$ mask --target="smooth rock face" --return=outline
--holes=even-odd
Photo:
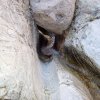
[[[38,25],[39,25],[45,28],[46,29],[47,29],[58,34],[61,34],[63,30],[67,29],[71,23],[74,13],[75,7],[75,1],[77,0],[29,0],[31,1],[31,5],[33,12],[34,19]]]
[[[26,0],[13,0],[15,1],[9,0],[0,0],[0,40],[0,100],[6,100],[4,99],[11,100],[33,100],[31,99],[35,98],[34,93],[33,86],[34,88],[33,75],[33,66],[35,65],[34,58],[32,55],[36,55],[34,53],[35,50],[32,49],[33,47],[34,42],[32,38],[33,35],[32,34],[30,25],[29,10],[28,11],[29,6],[29,2]],[[35,28],[33,32],[34,34],[35,32]],[[35,77],[34,79],[36,79]],[[35,57],[36,59],[36,56]]]
[[[29,8],[29,3],[25,0],[0,0],[1,5],[0,6],[0,100],[28,100],[65,100],[66,97],[67,99],[68,100],[93,100],[88,90],[84,84],[77,78],[71,73],[69,71],[65,66],[67,67],[67,65],[65,65],[61,64],[59,60],[55,57],[52,62],[48,63],[42,63],[38,58],[36,50],[36,39],[37,32],[36,34],[34,23],[33,24],[33,29],[31,29],[30,22],[30,16],[28,8]],[[97,26],[99,25],[98,23]]]
[[[39,78],[42,80],[40,81],[41,80],[37,81],[41,83],[35,83],[37,84],[36,88],[39,89],[35,92],[37,97],[37,100],[65,100],[66,97],[67,99],[68,100],[93,100],[88,90],[85,86],[80,80],[67,70],[66,69],[60,62],[57,58],[53,58],[55,59],[53,61],[49,63],[45,63],[39,62],[40,64],[39,68],[41,68],[35,73],[39,73],[37,79]],[[66,65],[65,65],[66,67],[68,66]],[[41,89],[40,87],[41,85]]]

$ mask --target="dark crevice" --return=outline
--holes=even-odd
[[[37,43],[37,52],[40,59],[44,62],[49,62],[53,59],[53,55],[57,55],[62,56],[64,52],[63,51],[64,44],[66,35],[66,34],[65,30],[61,35],[57,34],[56,34],[45,29],[40,26],[37,25],[38,35],[39,37]],[[47,46],[51,46],[48,50],[47,48],[45,54],[44,55],[42,51],[43,49],[44,48],[49,47]],[[46,54],[46,52],[51,52],[51,55],[48,56],[48,54]],[[48,36],[49,38],[50,36],[51,41],[46,37],[44,35]],[[54,39],[55,40],[52,40],[52,36]]]
[[[39,35],[37,43],[37,49],[38,57],[39,57],[41,61],[46,62],[50,62],[52,59],[52,55],[48,56],[43,54],[41,51],[42,48],[47,46],[48,41],[44,36],[39,33],[39,31],[38,32],[38,37]],[[47,35],[47,31],[43,28],[37,25],[37,29],[40,30],[43,34]]]

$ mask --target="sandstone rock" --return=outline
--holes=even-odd
[[[46,29],[47,29],[58,34],[61,34],[63,30],[67,29],[71,23],[74,13],[75,7],[75,1],[77,0],[30,0],[32,9],[33,11],[34,20],[35,20],[37,24],[45,28]]]

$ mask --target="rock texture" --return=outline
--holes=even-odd
[[[100,27],[99,29],[100,23],[100,1],[98,0],[91,0],[87,1],[87,0],[82,1],[84,0],[79,0],[77,3],[77,7],[78,9],[76,11],[75,19],[72,25],[72,28],[70,30],[69,35],[66,39],[66,43],[65,44],[66,46],[70,44],[74,46],[77,49],[84,52],[92,61],[96,63],[99,70],[100,70],[100,54],[99,56],[100,48],[100,39],[99,35]]]
[[[55,58],[51,63],[42,63],[38,58],[36,50],[36,36],[37,34],[35,30],[34,22],[33,21],[33,26],[31,26],[32,22],[30,22],[29,3],[27,0],[0,0],[0,51],[0,100],[6,99],[9,100],[65,100],[66,97],[67,99],[68,100],[92,100],[91,96],[89,92],[80,80],[73,75],[73,74],[69,72],[69,70],[64,68],[64,65],[60,64],[59,60]]]
[[[0,0],[0,40],[0,100],[31,100],[35,97],[33,88],[34,84],[33,79],[33,65],[35,64],[34,59],[33,45],[34,41],[33,42],[32,36],[33,36],[31,31],[29,13],[29,2],[26,0],[22,1],[24,0],[17,1],[19,0]],[[35,34],[35,29],[34,32]]]
[[[70,54],[71,59],[72,59],[78,63],[78,65],[77,69],[80,70],[81,74],[81,77],[85,82],[87,86],[88,84],[87,88],[89,85],[89,90],[90,90],[92,95],[94,99],[95,100],[99,100],[100,98],[100,64],[100,34],[99,36],[100,28],[100,0],[78,0],[76,4],[76,11],[74,20],[72,25],[69,31],[69,34],[66,39],[65,46],[67,47],[66,51],[69,56]],[[84,78],[82,78],[82,76],[86,77]],[[88,81],[88,82],[85,81],[89,80]],[[84,75],[82,75],[83,73]]]
[[[39,25],[45,28],[46,29],[47,29],[58,34],[61,34],[63,30],[67,29],[71,23],[74,13],[75,7],[75,1],[77,0],[30,0],[32,11],[33,9],[33,14],[35,22]]]

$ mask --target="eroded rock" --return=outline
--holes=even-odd
[[[74,13],[75,7],[75,1],[77,0],[29,0],[31,1],[31,5],[33,12],[34,19],[38,25],[40,25],[42,27],[58,34],[61,34],[63,30],[67,29],[71,23]]]
[[[67,99],[68,100],[92,100],[92,98],[88,90],[81,81],[77,78],[76,78],[64,67],[65,65],[60,64],[59,60],[57,59],[53,59],[52,63],[43,63],[38,59],[36,49],[36,39],[37,32],[36,34],[34,23],[33,24],[33,31],[31,31],[30,20],[29,9],[28,11],[29,4],[30,3],[26,4],[26,1],[22,0],[14,0],[16,1],[10,0],[1,0],[0,3],[1,3],[0,8],[0,36],[0,99],[25,100],[65,100],[66,97]]]
[[[91,0],[84,2],[86,1],[80,0],[79,1],[78,3],[77,1],[78,10],[77,8],[75,19],[72,25],[72,28],[70,29],[69,36],[67,36],[65,46],[66,44],[66,46],[71,44],[72,45],[77,49],[84,52],[86,55],[98,65],[99,65],[99,66],[97,66],[100,70],[100,55],[99,56],[100,48],[100,41],[99,37],[100,27],[99,29],[100,23],[100,1],[96,0]]]
[[[81,70],[80,71],[81,76],[82,76],[86,77],[83,79],[88,86],[92,88],[89,88],[90,91],[93,96],[94,100],[99,100],[100,98],[99,93],[100,95],[100,80],[99,82],[100,78],[100,38],[99,34],[100,30],[100,1],[98,0],[78,0],[76,5],[77,7],[75,15],[75,20],[74,20],[69,32],[69,34],[66,38],[65,46],[67,47],[66,51],[69,56],[70,54],[71,59],[72,59],[78,63],[77,71]],[[85,81],[88,80],[88,82]]]

